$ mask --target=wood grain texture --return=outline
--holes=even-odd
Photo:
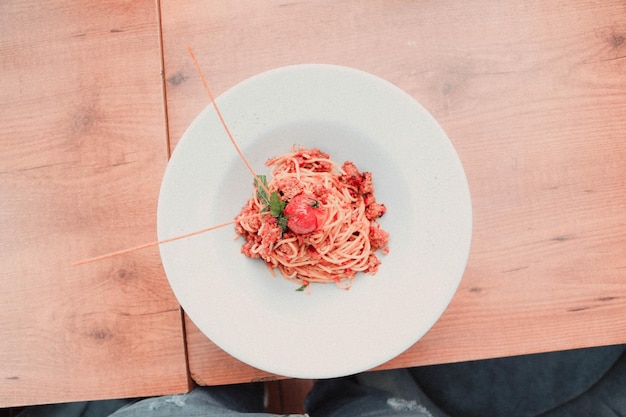
[[[626,41],[626,4],[622,0],[592,1],[405,1],[324,2],[292,1],[190,1],[183,4],[168,0],[161,2],[169,129],[172,146],[208,101],[186,52],[186,45],[192,46],[216,95],[252,75],[282,65],[319,62],[352,66],[383,77],[411,94],[433,114],[449,135],[464,165],[472,194],[474,232],[469,262],[458,292],[442,318],[420,342],[382,368],[410,366],[513,355],[626,342]],[[226,357],[192,325],[187,326],[190,372],[201,385],[269,377]]]
[[[286,380],[270,381],[265,383],[268,399],[268,404],[265,410],[269,413],[282,415],[289,414],[305,414],[306,411],[304,406],[307,397],[314,385],[315,380],[293,379],[284,379]]]
[[[80,267],[69,266],[74,261],[155,240],[156,199],[168,154],[162,85],[158,15],[153,1],[69,1],[39,2],[14,0],[0,3],[0,138],[3,147],[0,162],[0,270],[2,285],[0,296],[0,406],[151,395],[186,391],[188,384],[180,308],[169,289],[156,248]]]

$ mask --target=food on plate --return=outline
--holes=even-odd
[[[240,251],[249,257],[262,259],[270,269],[278,269],[284,277],[298,284],[301,291],[313,283],[335,283],[345,288],[349,288],[358,272],[376,274],[381,263],[376,251],[386,254],[388,250],[389,235],[376,221],[387,212],[385,205],[375,201],[372,173],[359,171],[353,162],[347,161],[340,165],[332,161],[329,156],[318,149],[307,149],[300,147],[265,162],[271,169],[270,180],[261,175],[256,177],[253,194],[235,219],[236,232],[245,239]]]

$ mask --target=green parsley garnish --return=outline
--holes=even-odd
[[[257,197],[267,206],[269,206],[269,200],[266,189],[267,190],[268,189],[267,180],[265,175],[259,175],[255,178],[255,182],[257,189]]]
[[[275,217],[278,225],[283,233],[287,227],[287,217],[284,213],[284,209],[286,205],[286,202],[282,201],[276,191],[273,192],[268,196],[267,192],[268,188],[266,176],[264,175],[258,175],[255,181],[257,188],[257,196],[265,206],[264,211],[269,211],[271,215]]]

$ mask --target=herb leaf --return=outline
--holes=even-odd
[[[288,224],[288,217],[283,214],[281,214],[281,215],[277,217],[277,223],[278,225],[281,229],[283,233],[284,233],[287,228]]]
[[[286,203],[279,198],[278,193],[274,191],[270,196],[269,210],[272,215],[276,218],[278,226],[280,227],[283,234],[287,228],[288,222],[288,217],[284,214],[284,210]]]
[[[255,178],[255,182],[257,189],[257,196],[266,206],[270,207],[270,200],[268,196],[266,191],[268,187],[267,183],[267,179],[265,175],[259,175]]]
[[[283,215],[283,212],[286,205],[286,203],[279,198],[278,193],[275,191],[271,193],[269,200],[270,213],[274,216],[278,218],[279,216]]]
[[[280,199],[278,192],[274,191],[268,197],[268,187],[266,175],[259,175],[255,178],[255,182],[257,189],[257,196],[264,206],[263,212],[269,211],[271,215],[275,217],[278,225],[283,233],[287,228],[287,216],[283,213],[287,203]]]

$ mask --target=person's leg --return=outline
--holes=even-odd
[[[253,415],[264,415],[264,388],[262,384],[241,384],[237,385],[210,387],[198,387],[189,393],[177,395],[171,395],[141,399],[92,401],[88,402],[78,402],[29,407],[20,413],[17,417],[155,417],[191,417],[208,416],[217,417]]]
[[[26,408],[19,413],[17,417],[107,417],[113,412],[126,405],[134,400],[120,399],[113,400],[89,401],[31,406]]]
[[[626,416],[626,346],[611,346],[607,347],[508,358],[389,371],[363,373],[352,377],[318,381],[306,401],[306,410],[313,417],[392,416],[473,417],[504,416],[508,417],[525,416],[535,416],[553,410],[541,417],[590,416]]]
[[[539,417],[626,417],[626,354],[624,354],[610,371],[605,374],[594,386],[583,394],[565,404],[554,409]]]
[[[604,376],[626,349],[625,345],[596,348],[565,351],[487,360],[413,368],[411,372],[416,381],[435,404],[452,416],[475,417],[527,417],[536,416],[567,402],[583,393]]]
[[[210,387],[198,387],[189,393],[177,395],[147,398],[126,406],[113,413],[110,417],[192,417],[209,416],[214,417],[239,416],[255,414],[260,415],[265,415],[263,401],[264,389],[262,384],[241,384]]]
[[[317,381],[307,399],[305,406],[306,412],[312,417],[374,417],[385,416],[448,417],[435,407],[414,382],[407,370],[399,369],[390,371],[369,372],[349,377]]]

